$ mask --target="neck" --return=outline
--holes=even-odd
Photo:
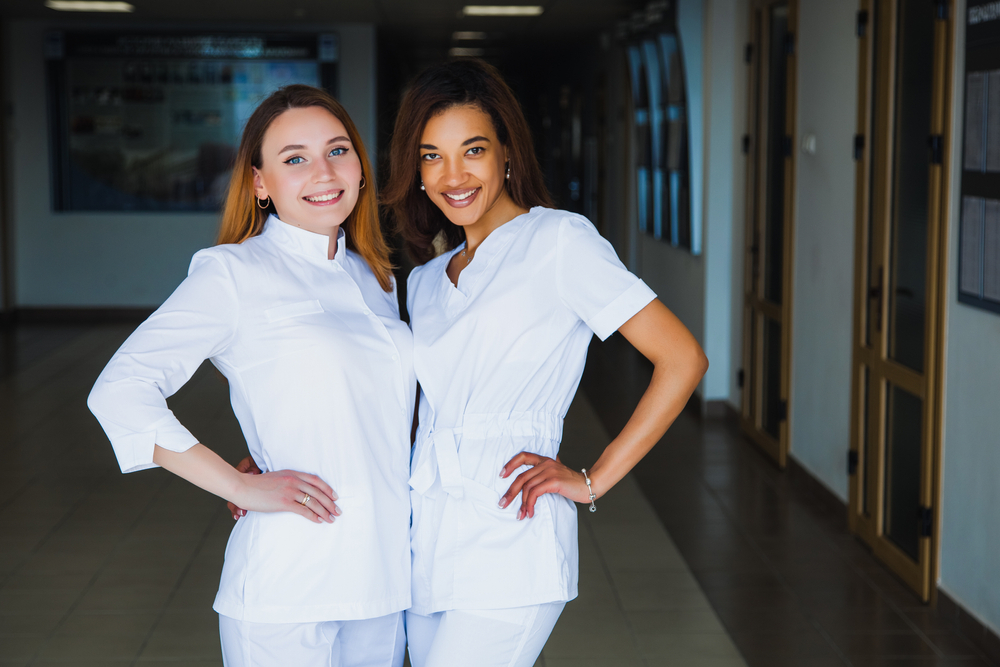
[[[304,230],[316,234],[329,237],[328,256],[330,260],[334,259],[338,248],[338,240],[340,224],[335,225],[331,227],[320,228],[318,229],[292,221],[281,220],[280,214],[276,217],[284,223]]]
[[[328,260],[334,260],[338,248],[339,225],[333,228],[329,232],[329,239]]]
[[[477,221],[464,227],[467,251],[473,253],[484,240],[495,230],[519,215],[526,213],[527,209],[521,207],[514,203],[505,190],[502,194]]]

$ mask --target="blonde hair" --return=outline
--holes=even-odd
[[[343,224],[347,246],[359,254],[367,263],[385,291],[391,291],[392,266],[389,256],[389,249],[382,232],[379,220],[376,189],[368,156],[356,127],[341,104],[325,91],[311,86],[296,84],[280,88],[263,101],[252,114],[243,131],[233,170],[217,242],[219,244],[240,243],[261,233],[268,215],[275,212],[272,201],[263,208],[259,207],[255,194],[253,168],[261,168],[261,149],[266,131],[274,120],[288,109],[318,107],[327,110],[345,126],[350,140],[360,160],[366,185],[360,192],[354,208]]]

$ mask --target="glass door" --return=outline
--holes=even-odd
[[[743,389],[742,424],[744,432],[783,468],[789,447],[787,426],[790,343],[791,230],[793,181],[794,91],[794,0],[757,0],[751,6],[751,34],[746,53],[749,76],[748,134],[744,138],[744,151],[748,157],[747,189],[744,321],[744,361],[740,379]]]
[[[938,4],[924,0],[863,0],[858,22],[861,41],[857,188],[856,284],[852,427],[850,513],[851,527],[924,601],[932,594],[933,539],[935,522],[939,428],[941,251],[946,194],[947,74],[950,67],[949,20]]]

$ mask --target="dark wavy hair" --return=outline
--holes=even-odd
[[[417,77],[403,96],[390,144],[389,159],[390,174],[383,192],[383,202],[393,213],[397,227],[413,260],[420,265],[436,256],[433,241],[442,232],[447,250],[462,244],[465,238],[462,228],[451,223],[444,214],[420,189],[420,160],[419,145],[426,123],[437,114],[456,106],[476,106],[490,117],[499,142],[508,150],[511,177],[505,181],[508,194],[516,205],[523,208],[553,205],[534,151],[530,130],[519,103],[497,69],[481,60],[464,58],[428,68]]]

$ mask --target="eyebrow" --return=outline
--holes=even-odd
[[[475,136],[464,141],[461,145],[466,146],[481,141],[490,142],[489,138],[482,136]],[[436,146],[428,144],[420,144],[419,147],[420,149],[433,150],[439,150]]]
[[[293,144],[295,145],[286,145],[283,149],[279,151],[279,155],[286,152],[294,150],[303,150],[308,148],[304,145]],[[328,140],[327,145],[342,141],[350,142],[349,138],[345,136],[339,136]]]

